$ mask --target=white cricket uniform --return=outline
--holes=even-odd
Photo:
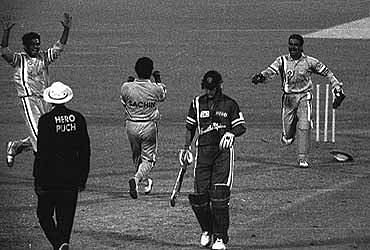
[[[327,77],[331,84],[332,88],[343,85],[337,79],[331,71],[321,62],[317,59],[313,57],[303,54],[298,60],[294,60],[289,54],[281,56],[277,57],[276,59],[268,68],[261,72],[266,78],[270,79],[277,75],[280,75],[282,82],[282,88],[283,92],[287,94],[294,93],[300,93],[307,92],[311,91],[313,87],[311,77],[312,73]]]
[[[29,140],[23,140],[18,142],[24,143],[23,147],[26,148],[31,146],[36,153],[37,149],[37,126],[39,117],[50,110],[50,105],[43,101],[43,90],[50,86],[48,67],[60,54],[63,50],[64,46],[59,40],[53,46],[45,51],[40,51],[38,56],[34,58],[30,57],[26,52],[14,52],[7,47],[1,49],[1,55],[7,54],[13,57],[13,59],[10,65],[15,68],[13,78],[19,99],[20,99],[21,113],[26,123],[29,133]]]
[[[295,131],[295,127],[294,123],[297,122],[296,117],[298,118],[298,128],[307,129],[311,126],[312,106],[312,92],[313,86],[311,76],[314,73],[326,77],[330,81],[332,88],[338,86],[342,87],[342,83],[338,81],[332,72],[321,62],[316,58],[303,54],[298,60],[294,60],[289,54],[277,57],[275,61],[266,69],[261,72],[268,80],[280,74],[283,94],[282,101],[282,111],[283,133],[289,138],[294,137]]]
[[[306,160],[310,150],[310,130],[313,125],[312,116],[312,92],[313,86],[311,76],[314,73],[325,77],[330,81],[332,88],[338,87],[342,87],[342,83],[338,81],[332,72],[321,62],[316,58],[303,54],[298,60],[294,60],[289,54],[278,57],[268,68],[261,72],[268,80],[280,74],[283,94],[282,99],[282,108],[281,117],[282,121],[283,137],[289,140],[293,140],[295,137],[298,130],[299,135],[297,142],[298,160],[302,159]]]
[[[140,79],[136,79],[132,82],[126,82],[121,85],[121,101],[124,107],[126,128],[127,135],[131,145],[133,161],[137,171],[138,172],[134,175],[141,180],[147,178],[150,171],[153,167],[156,161],[157,147],[157,138],[158,134],[157,123],[160,118],[160,115],[157,104],[164,101],[166,97],[166,86],[162,83],[155,83],[148,79],[144,80]]]

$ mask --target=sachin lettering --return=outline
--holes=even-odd
[[[128,100],[128,105],[132,107],[141,108],[151,108],[155,107],[155,104],[157,103],[148,101],[146,102],[141,101],[135,102],[137,101]]]
[[[62,133],[76,131],[77,127],[75,122],[76,120],[75,116],[71,114],[70,115],[66,115],[54,116],[55,126],[56,129],[56,133]]]

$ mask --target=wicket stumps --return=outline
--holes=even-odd
[[[331,131],[332,137],[330,142],[335,143],[335,109],[333,109],[331,103],[328,103],[330,99],[334,102],[334,95],[332,94],[331,93],[329,84],[326,84],[325,93],[325,99],[324,120],[324,137],[323,141],[328,143],[328,136],[329,106],[332,111],[331,112],[332,121],[331,124]],[[315,120],[316,128],[316,142],[320,142],[320,84],[317,84],[316,87],[316,122]],[[331,94],[332,98],[330,98]]]

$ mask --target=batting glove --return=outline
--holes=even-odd
[[[343,89],[340,87],[336,88],[334,88],[333,92],[334,96],[334,100],[332,105],[333,109],[337,109],[341,104],[343,101],[345,97]]]
[[[161,83],[160,71],[154,71],[152,74],[156,83]]]
[[[252,84],[253,82],[256,86],[258,83],[261,83],[265,81],[266,79],[266,78],[262,73],[259,73],[255,74],[252,78]]]
[[[229,132],[226,132],[223,136],[220,141],[219,148],[222,150],[230,149],[233,146],[235,135]]]
[[[180,148],[179,155],[179,162],[181,166],[186,166],[192,164],[193,160],[193,156],[191,151],[189,146],[189,148],[181,149]]]

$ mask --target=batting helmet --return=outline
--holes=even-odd
[[[212,70],[210,71],[208,71],[204,76],[201,83],[201,88],[204,89],[212,90],[216,88],[220,88],[221,84],[222,83],[223,83],[222,77],[220,73],[216,71]]]

